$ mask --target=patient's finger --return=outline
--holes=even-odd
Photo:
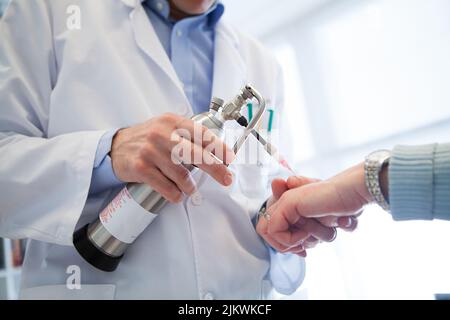
[[[304,245],[300,244],[289,248],[288,247],[288,251],[289,253],[298,254],[304,251],[305,251],[305,249]]]
[[[356,228],[358,224],[358,219],[354,216],[345,216],[341,217],[335,216],[327,216],[323,217],[316,218],[317,222],[318,221],[323,225],[329,227],[338,227],[346,231],[354,231]]]
[[[271,246],[276,250],[280,252],[286,252],[289,248],[289,246],[284,245],[280,243],[270,235],[268,233],[268,221],[262,218],[258,223],[256,227],[256,229],[258,233],[264,240],[267,243]]]
[[[287,185],[289,189],[300,187],[304,185],[320,181],[319,179],[310,178],[302,176],[290,176],[287,181]]]
[[[315,219],[320,222],[323,225],[327,227],[337,227],[339,226],[338,221],[339,217],[335,216],[323,216],[325,217],[320,217]]]
[[[303,243],[303,247],[306,249],[310,249],[315,247],[320,241],[320,240],[313,236],[309,236]]]
[[[349,232],[353,231],[357,228],[358,224],[358,220],[356,217],[352,216],[348,217],[340,217],[338,220],[338,226],[342,229]]]
[[[296,224],[288,230],[274,233],[270,235],[282,244],[288,246],[292,246],[300,242],[306,240],[312,236],[317,239],[321,241],[329,242],[333,241],[336,237],[336,229],[324,226],[319,222],[315,219],[304,219],[301,224]],[[270,232],[270,225],[269,230]]]
[[[279,242],[271,236],[269,235],[265,235],[264,237],[265,241],[277,251],[282,253],[286,253],[289,252],[290,247],[283,244]]]
[[[274,179],[271,184],[272,188],[273,198],[274,196],[275,201],[279,199],[285,191],[289,190],[288,189],[286,181],[282,179]]]

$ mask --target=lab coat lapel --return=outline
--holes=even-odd
[[[245,84],[247,76],[247,72],[244,61],[239,51],[239,42],[237,36],[232,29],[222,22],[219,22],[216,29],[215,48],[212,96],[221,98],[226,101],[234,97]]]
[[[131,24],[135,40],[138,46],[144,53],[150,57],[153,61],[172,81],[177,89],[185,96],[181,83],[163,47],[160,42],[158,37],[152,25],[144,8],[141,3],[144,0],[121,0],[127,5],[134,8],[130,14]]]

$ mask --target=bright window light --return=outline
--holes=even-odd
[[[284,150],[291,150],[290,158],[296,162],[302,160],[308,159],[314,155],[314,148],[311,137],[311,133],[307,116],[305,102],[301,90],[302,86],[301,79],[298,72],[299,69],[297,65],[295,52],[290,45],[286,44],[274,48],[274,52],[283,70],[284,81],[285,99],[282,124],[288,126],[291,132],[290,137],[295,137],[295,144],[292,144],[292,139],[284,139],[281,137],[280,141],[285,143]]]

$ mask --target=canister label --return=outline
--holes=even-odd
[[[116,238],[124,243],[131,244],[145,229],[153,220],[157,215],[149,212],[140,206],[133,198],[126,187],[124,187],[100,214],[99,218],[104,227]]]

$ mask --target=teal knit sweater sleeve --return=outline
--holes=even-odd
[[[396,146],[393,150],[389,166],[389,199],[392,215],[395,220],[428,220],[439,219],[450,220],[450,143],[448,144],[436,144],[417,146]]]

